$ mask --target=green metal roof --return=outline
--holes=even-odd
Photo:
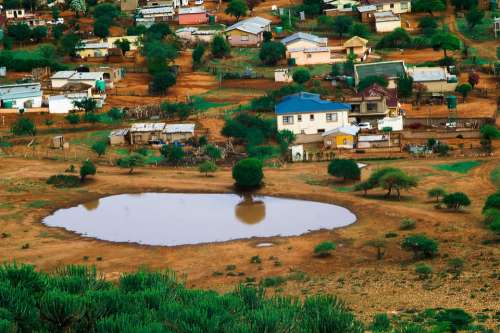
[[[358,80],[360,81],[365,78],[371,76],[380,76],[388,78],[397,78],[405,73],[405,67],[403,61],[393,61],[389,62],[382,62],[362,64],[355,65],[355,72],[356,70]]]

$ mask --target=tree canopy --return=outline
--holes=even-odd
[[[292,76],[294,82],[298,83],[299,84],[303,84],[307,82],[311,79],[311,75],[308,69],[304,68],[299,68],[295,70]]]
[[[465,16],[469,29],[473,30],[472,29],[483,21],[485,15],[484,11],[481,10],[474,6],[467,12]]]
[[[333,176],[341,178],[345,180],[359,180],[361,175],[361,171],[356,161],[351,159],[334,159],[329,163],[328,168],[328,173]]]
[[[232,170],[232,176],[235,181],[235,185],[239,188],[245,189],[258,187],[262,184],[262,180],[264,176],[262,169],[262,163],[259,159],[253,158],[248,158],[240,160],[236,163]]]
[[[19,136],[26,135],[30,135],[34,136],[36,133],[36,127],[33,121],[28,118],[21,116],[12,124],[11,128],[11,132],[15,135]]]
[[[267,66],[273,66],[277,64],[280,60],[284,58],[285,54],[285,46],[280,42],[269,41],[263,43],[260,50],[259,55],[260,60]]]
[[[461,42],[459,38],[455,35],[443,29],[434,34],[431,39],[431,43],[432,47],[436,50],[443,50],[445,59],[447,56],[447,51],[452,51],[459,50],[461,46]]]
[[[231,0],[228,5],[225,11],[226,14],[231,15],[235,17],[238,22],[241,16],[245,16],[248,10],[247,2],[243,0]]]
[[[459,210],[459,209],[464,206],[468,206],[472,203],[471,202],[469,198],[465,193],[461,192],[457,192],[445,195],[443,199],[443,203],[449,208],[451,208],[455,210]]]
[[[228,42],[224,36],[219,34],[214,37],[212,41],[211,48],[211,52],[214,58],[223,58],[229,55],[230,53],[230,46]]]

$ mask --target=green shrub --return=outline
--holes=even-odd
[[[447,261],[449,262],[447,263],[448,267],[447,271],[455,276],[453,277],[459,277],[461,274],[463,270],[465,263],[463,259],[459,258],[453,258]]]
[[[412,230],[416,228],[416,223],[414,220],[407,218],[405,219],[403,219],[400,224],[400,230]]]
[[[238,161],[232,169],[232,176],[235,181],[235,186],[242,188],[254,188],[260,186],[264,177],[262,169],[262,162],[255,158],[249,158]]]
[[[465,193],[461,192],[456,192],[447,195],[443,198],[443,202],[447,207],[451,209],[458,210],[462,207],[464,206],[468,206],[472,203],[468,197]]]
[[[331,251],[335,250],[336,248],[336,244],[330,241],[324,241],[317,245],[316,246],[314,249],[314,254],[318,256],[319,257],[326,257],[331,255]]]
[[[374,317],[373,321],[371,325],[371,328],[373,332],[387,332],[389,331],[391,327],[391,323],[389,318],[387,314],[383,313],[379,313],[374,316]]]
[[[201,163],[198,168],[200,173],[204,173],[206,177],[207,175],[208,177],[208,173],[213,173],[217,171],[217,166],[214,162],[210,161],[205,161]]]
[[[282,285],[286,283],[286,278],[285,278],[281,276],[276,276],[274,277],[267,277],[262,280],[261,281],[261,286],[265,288],[272,287],[277,287]]]
[[[448,327],[450,332],[455,333],[467,327],[472,321],[472,317],[466,312],[462,309],[458,308],[452,309],[446,309],[441,311],[437,314],[436,319],[438,323],[444,323]]]
[[[402,246],[403,250],[410,251],[414,252],[414,259],[425,258],[431,258],[436,256],[438,252],[438,242],[432,239],[431,239],[424,235],[412,235],[407,237],[403,239]]]
[[[83,182],[87,176],[96,174],[96,167],[91,160],[87,160],[83,162],[80,168],[80,176],[81,182]]]
[[[252,256],[250,260],[250,263],[260,264],[261,263],[261,259],[260,256],[256,255],[257,256]]]
[[[385,238],[393,238],[398,237],[398,234],[394,232],[390,232],[385,234]]]
[[[428,265],[421,263],[420,263],[415,266],[415,272],[419,278],[419,279],[424,280],[428,279],[432,274],[433,272],[432,267]]]
[[[350,180],[360,180],[361,172],[357,162],[351,159],[334,159],[329,163],[328,168],[328,173],[333,176],[342,178],[345,180],[349,179]]]
[[[49,177],[47,181],[47,184],[53,185],[58,188],[66,188],[79,187],[81,184],[80,178],[77,176],[71,175],[57,174],[59,175],[54,175]]]

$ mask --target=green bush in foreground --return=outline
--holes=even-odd
[[[70,175],[58,174],[59,175],[54,175],[49,177],[46,184],[53,185],[58,188],[68,188],[77,187],[81,185],[81,182],[79,177],[74,175]]]
[[[294,333],[325,332],[363,333],[363,326],[346,308],[343,303],[333,296],[310,296],[301,301],[295,298],[283,297],[265,297],[262,289],[240,286],[231,293],[219,294],[212,291],[189,289],[177,281],[173,272],[149,272],[144,270],[122,276],[116,284],[100,279],[94,269],[76,266],[69,266],[52,275],[36,272],[33,266],[8,264],[0,266],[0,332],[93,332],[97,333],[114,332],[286,332]]]

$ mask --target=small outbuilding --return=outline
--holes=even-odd
[[[327,148],[332,148],[353,149],[355,145],[356,141],[356,136],[360,129],[356,126],[350,125],[346,125],[323,133],[324,146]]]
[[[123,129],[119,129],[111,131],[109,135],[109,139],[110,145],[122,145],[126,144],[128,135],[129,134],[129,130],[130,129],[127,128]]]
[[[164,138],[166,142],[182,141],[186,141],[194,136],[195,128],[195,124],[190,123],[188,124],[167,124],[163,131]]]
[[[130,131],[130,142],[132,145],[139,144],[148,144],[154,142],[161,141],[165,127],[165,123],[136,123],[131,126]]]
[[[400,16],[396,15],[391,11],[385,11],[383,12],[375,12],[373,15],[375,22],[375,28],[376,32],[382,33],[387,32],[392,32],[397,28],[401,28],[401,20]]]

